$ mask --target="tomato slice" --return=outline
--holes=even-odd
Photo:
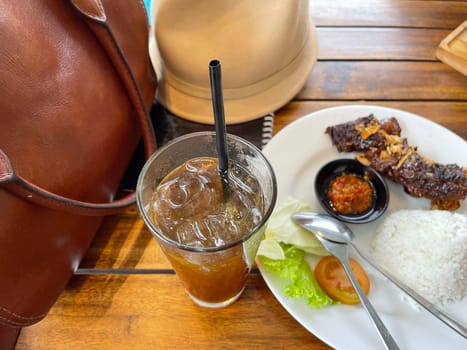
[[[355,304],[359,303],[359,299],[350,281],[347,276],[343,267],[339,260],[333,256],[325,256],[319,260],[314,270],[315,277],[320,287],[334,300],[347,304]],[[358,262],[351,258],[348,259],[352,270],[365,294],[368,294],[370,289],[370,281],[368,276],[364,270]]]

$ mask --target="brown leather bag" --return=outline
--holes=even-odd
[[[20,328],[38,322],[46,315],[80,262],[103,218],[134,202],[134,193],[120,199],[115,199],[120,182],[141,137],[144,141],[146,158],[155,150],[155,139],[148,113],[155,93],[156,81],[148,55],[148,18],[142,1],[130,0],[0,0],[0,349],[13,348]]]

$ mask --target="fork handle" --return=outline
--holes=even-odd
[[[345,271],[358,295],[362,304],[373,320],[374,324],[378,331],[381,338],[385,345],[386,349],[391,350],[398,350],[399,348],[395,341],[371,304],[367,298],[365,294],[361,288],[353,272],[347,259],[343,259],[336,256],[343,266]]]

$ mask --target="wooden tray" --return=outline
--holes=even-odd
[[[449,65],[463,74],[467,76],[467,21],[465,21],[445,38],[442,41],[436,51],[436,55],[440,60]]]

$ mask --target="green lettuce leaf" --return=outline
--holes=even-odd
[[[304,258],[306,252],[292,245],[279,242],[286,258],[277,260],[269,258],[265,256],[257,256],[260,262],[264,268],[276,274],[282,279],[289,283],[283,288],[285,294],[292,298],[304,298],[308,304],[317,308],[336,303],[319,287],[309,265]]]

